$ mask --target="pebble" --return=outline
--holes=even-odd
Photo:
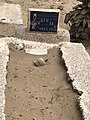
[[[45,65],[45,62],[43,58],[40,58],[33,62],[34,64],[34,65],[38,67],[38,66],[42,66]]]

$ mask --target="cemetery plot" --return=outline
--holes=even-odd
[[[63,120],[67,119],[68,120],[75,119],[80,120],[81,116],[81,114],[79,110],[76,105],[77,103],[77,98],[79,97],[76,93],[72,91],[71,84],[67,83],[66,70],[63,64],[62,57],[61,59],[61,54],[58,48],[51,49],[49,50],[47,55],[41,57],[45,60],[47,60],[47,64],[43,66],[37,67],[33,65],[33,60],[36,60],[42,56],[36,56],[34,55],[25,54],[23,50],[19,51],[18,51],[14,48],[15,47],[11,45],[9,46],[10,50],[10,61],[8,65],[8,73],[7,80],[8,84],[7,84],[5,92],[6,96],[6,103],[5,107],[6,119],[9,120],[15,119],[30,120],[35,120],[39,119],[40,120],[44,119],[53,120],[58,120],[62,119]]]

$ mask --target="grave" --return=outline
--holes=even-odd
[[[28,31],[33,32],[58,32],[59,31],[59,27],[60,15],[60,10],[58,9],[29,9],[28,16]]]
[[[68,69],[67,73],[68,73],[70,78],[72,82],[73,88],[78,91],[81,96],[79,98],[79,105],[81,109],[85,120],[89,120],[90,114],[90,109],[89,111],[90,105],[90,81],[89,83],[90,75],[89,71],[90,67],[90,58],[83,45],[81,44],[75,43],[71,43],[67,42],[69,43],[63,43],[63,44],[60,50],[62,51],[62,58],[64,59],[66,66]],[[1,87],[0,85],[1,93],[0,91],[1,96],[0,103],[0,117],[4,119],[2,120],[5,120],[4,108],[5,106],[5,96],[4,94],[6,82],[6,77],[7,71],[6,69],[7,63],[9,59],[9,53],[8,44],[11,43],[15,44],[15,47],[18,48],[22,46],[22,49],[24,46],[24,49],[29,48],[34,48],[38,46],[41,48],[47,48],[47,49],[55,47],[60,47],[59,44],[49,44],[37,42],[27,41],[15,38],[11,38],[7,37],[8,38],[0,38],[1,39],[0,48],[0,53],[2,57],[0,60],[0,68],[2,71],[0,73],[0,81]],[[22,54],[21,56],[23,57]],[[71,102],[70,105],[71,107]]]
[[[28,20],[27,27],[22,28],[16,31],[16,36],[19,38],[32,41],[52,43],[52,42],[54,43],[58,43],[64,41],[64,42],[67,41],[69,42],[70,40],[70,36],[68,30],[61,28],[60,27],[60,10],[56,9],[32,9],[34,8],[28,10]]]
[[[6,37],[8,38],[1,38],[0,48],[0,52],[3,57],[1,60],[0,68],[2,68],[2,70],[0,76],[0,80],[1,78],[0,84],[2,85],[3,89],[1,88],[2,93],[0,98],[4,98],[0,101],[2,103],[0,108],[2,108],[0,112],[1,116],[1,119],[6,120],[4,119],[10,120],[15,119],[19,119],[19,118],[23,120],[27,119],[38,119],[42,120],[43,118],[48,119],[48,115],[50,119],[55,120],[55,119],[59,120],[60,119],[65,119],[69,120],[73,118],[79,120],[80,120],[81,116],[79,109],[75,106],[77,102],[78,95],[74,92],[73,93],[71,85],[66,81],[66,70],[61,57],[62,54],[60,53],[59,48],[53,48],[53,47],[61,47],[58,45],[54,44],[50,44],[37,42],[27,41],[15,38],[10,37],[12,38]],[[14,47],[10,47],[10,51],[9,52],[8,45],[11,43],[15,44],[15,48],[19,48],[22,44],[22,48],[24,49],[28,47],[33,48],[37,47],[50,49],[50,47],[54,49],[48,50],[48,55],[41,56],[45,60],[47,60],[48,58],[47,64],[41,67],[37,67],[32,64],[33,60],[37,60],[40,56],[31,55],[25,54],[23,50],[21,49],[20,51],[16,50]],[[10,60],[10,62],[9,63],[13,61],[12,65],[12,69],[9,69],[11,65],[6,69],[7,63]],[[6,77],[7,71],[8,69],[8,75],[11,75],[11,79],[7,75],[7,84],[6,81]],[[30,100],[33,102],[29,104]],[[20,66],[20,69],[16,68]],[[6,85],[6,90],[5,88],[4,90],[5,86]],[[71,111],[67,110],[70,109]],[[14,55],[16,56],[11,56]],[[10,55],[10,59],[9,58]]]

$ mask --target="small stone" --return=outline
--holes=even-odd
[[[43,58],[39,58],[38,61],[41,66],[45,65],[45,60],[44,62]]]
[[[44,62],[43,58],[41,58],[37,59],[37,60],[33,62],[35,66],[41,66],[45,65],[45,60]]]
[[[24,115],[20,114],[18,115],[21,117]]]
[[[21,43],[17,44],[15,44],[15,48],[18,50],[22,50],[23,48],[23,44]]]
[[[59,7],[58,5],[58,9],[63,10],[64,8],[63,4],[62,6],[61,4]]]

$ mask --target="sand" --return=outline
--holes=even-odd
[[[27,22],[28,8],[52,8],[56,9],[61,6],[65,7],[63,9],[63,11],[62,9],[60,16],[61,14],[60,21],[60,27],[63,28],[68,28],[66,29],[70,28],[65,24],[64,23],[65,14],[71,10],[72,10],[72,6],[76,6],[75,5],[79,3],[75,1],[78,1],[76,0],[72,1],[74,0],[0,0],[0,2],[4,2],[16,4],[20,4],[22,9],[22,13],[23,23],[24,23],[23,25],[9,24],[0,24],[0,28],[2,28],[0,31],[0,35],[1,37],[8,36],[15,36],[15,32],[20,28],[22,28],[26,26],[27,26]]]
[[[82,120],[82,116],[77,103],[77,100],[79,96],[76,92],[74,92],[70,83],[68,83],[66,71],[67,71],[65,67],[64,62],[61,58],[61,54],[58,49],[51,49],[49,50],[49,54],[47,56],[43,56],[41,57],[48,60],[47,65],[40,67],[35,67],[33,64],[33,60],[35,60],[41,56],[35,56],[27,54],[25,54],[23,50],[19,51],[16,50],[13,45],[9,45],[10,53],[10,60],[8,64],[8,69],[7,80],[8,84],[7,84],[5,93],[6,97],[5,112],[6,116],[6,120]],[[43,1],[37,0],[1,0],[1,2],[20,4],[22,8],[23,21],[24,23],[23,25],[7,24],[0,24],[0,33],[0,37],[10,36],[14,36],[15,38],[15,32],[20,28],[24,28],[27,24],[27,12],[28,8],[32,7],[39,8],[49,8],[54,7],[52,8],[57,8],[61,5],[65,7],[64,8],[61,12],[60,27],[68,29],[68,26],[64,24],[64,18],[66,13],[72,9],[72,6],[74,6],[77,4],[76,0],[75,1],[71,0],[57,0],[41,0]],[[87,41],[82,41],[90,54],[90,49],[89,45]],[[52,43],[55,42],[56,41],[52,41]],[[60,2],[58,3],[55,2]]]
[[[82,120],[81,113],[78,106],[77,102],[77,98],[80,96],[72,90],[71,84],[67,82],[68,80],[67,81],[66,69],[64,65],[64,61],[62,59],[60,51],[58,48],[55,48],[48,50],[48,55],[42,56],[43,59],[48,61],[47,62],[45,66],[37,67],[33,65],[33,61],[41,57],[28,54],[25,54],[23,50],[19,51],[16,50],[13,45],[9,45],[10,53],[10,61],[8,64],[8,72],[7,79],[8,85],[7,83],[5,94],[6,92],[6,105],[5,110],[6,116],[6,120],[55,120]]]

